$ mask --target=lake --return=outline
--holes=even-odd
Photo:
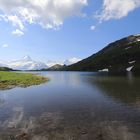
[[[32,86],[27,88],[15,88],[13,89],[0,91],[0,140],[140,140],[140,77],[134,77],[131,73],[126,76],[111,76],[107,74],[87,72],[34,72],[36,73],[48,77],[52,80],[44,84],[36,86]]]

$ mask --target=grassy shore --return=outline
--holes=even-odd
[[[34,85],[39,85],[39,84],[47,82],[49,79],[44,77],[33,74],[28,73],[24,73],[10,72],[4,72],[0,71],[0,90],[11,88],[16,87],[16,86],[19,87],[26,87]]]

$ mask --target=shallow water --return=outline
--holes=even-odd
[[[140,77],[134,77],[130,74],[126,76],[108,76],[107,74],[103,74],[84,72],[38,72],[38,74],[49,77],[51,80],[47,83],[37,86],[33,86],[26,88],[16,88],[4,91],[0,91],[0,140],[20,140],[24,139],[31,140],[100,140],[140,140]]]

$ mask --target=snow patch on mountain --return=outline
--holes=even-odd
[[[129,67],[125,70],[129,72],[133,69],[134,66],[130,66],[132,67]]]
[[[136,62],[137,61],[132,61],[127,63],[132,64]]]
[[[140,34],[136,34],[133,36],[138,37],[140,36]]]
[[[106,69],[99,70],[99,72],[109,72],[109,69],[108,68],[104,68]]]

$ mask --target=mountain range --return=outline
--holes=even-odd
[[[15,70],[37,70],[46,69],[51,67],[57,64],[60,65],[69,65],[77,62],[81,60],[80,59],[74,58],[68,60],[60,61],[56,62],[58,61],[49,61],[51,60],[46,61],[46,63],[38,61],[33,60],[30,56],[27,55],[25,56],[21,59],[13,61],[8,62],[2,61],[0,61],[0,67],[6,67],[11,68]]]
[[[17,70],[47,70],[54,71],[52,70],[72,71],[88,71],[99,72],[103,71],[115,73],[123,73],[129,71],[136,72],[140,73],[140,34],[136,34],[138,35],[133,35],[123,38],[112,43],[111,43],[101,50],[95,54],[89,57],[82,60],[75,58],[59,62],[55,61],[47,61],[47,63],[39,62],[31,59],[30,56],[26,56],[19,60],[8,62],[6,62],[0,61],[0,67],[6,67],[11,68]]]
[[[140,34],[136,34],[138,35],[132,35],[116,41],[112,43],[111,43],[97,53],[79,62],[66,67],[61,70],[72,71],[95,71],[93,72],[102,71],[106,71],[114,73],[121,73],[129,71],[136,72],[140,72]]]

